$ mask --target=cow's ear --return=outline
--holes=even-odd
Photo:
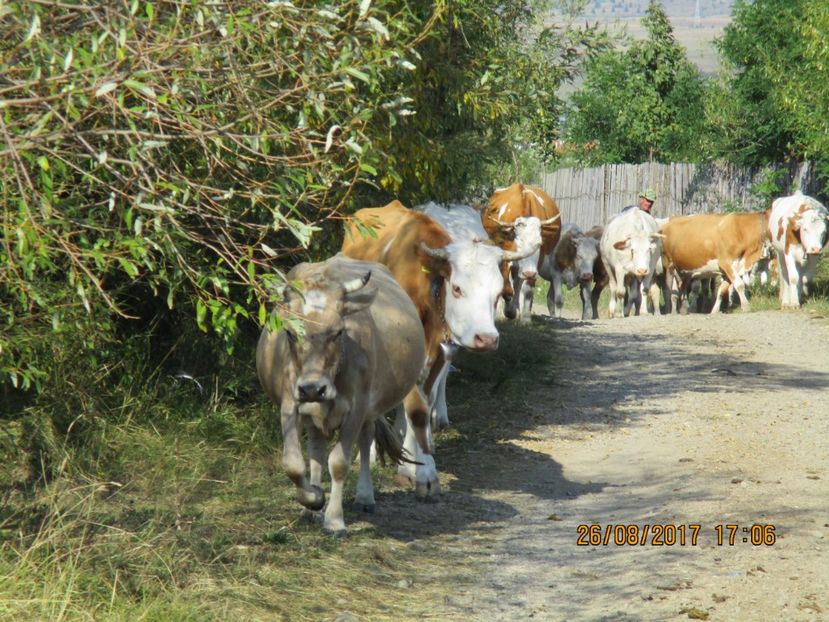
[[[369,306],[375,299],[378,291],[376,287],[367,285],[371,277],[371,270],[362,275],[343,284],[342,295],[342,315],[349,315],[363,310]]]
[[[792,231],[798,231],[801,227],[801,221],[800,216],[794,215],[789,217],[789,229]]]
[[[363,310],[369,307],[375,299],[377,294],[378,290],[375,286],[368,285],[352,293],[344,293],[342,304],[342,315],[344,316],[353,314]]]
[[[624,238],[626,239],[618,241],[613,244],[614,248],[621,251],[622,250],[626,249],[629,245],[629,238]]]
[[[416,252],[421,264],[421,271],[432,276],[437,276],[448,277],[451,271],[451,267],[448,258],[448,252],[442,248],[434,249],[423,243],[416,247]]]

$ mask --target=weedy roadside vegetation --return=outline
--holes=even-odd
[[[145,375],[157,381],[122,387],[122,403],[94,411],[87,407],[78,425],[85,425],[84,441],[80,445],[37,429],[37,411],[2,427],[3,461],[0,484],[0,618],[27,620],[172,620],[265,619],[310,620],[333,619],[338,612],[351,611],[372,619],[414,619],[431,599],[423,600],[436,585],[417,575],[417,589],[410,589],[416,566],[427,565],[439,574],[451,561],[438,550],[409,548],[410,537],[390,537],[385,529],[364,524],[343,542],[322,534],[319,525],[301,520],[292,487],[282,471],[277,414],[259,393],[251,351],[233,358],[248,363],[228,364],[219,378],[192,374],[201,383],[152,372]],[[376,467],[375,478],[380,490],[393,490],[392,469]],[[349,479],[347,498],[353,496],[356,476]],[[6,450],[27,445],[28,451],[14,453]]]

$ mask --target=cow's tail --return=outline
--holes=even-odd
[[[378,460],[384,467],[386,464],[386,458],[394,465],[398,465],[406,462],[418,464],[411,459],[407,457],[407,452],[403,447],[398,436],[386,418],[381,416],[374,423],[374,431],[376,454]]]

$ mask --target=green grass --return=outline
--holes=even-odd
[[[155,425],[123,425],[107,430],[112,464],[100,464],[98,477],[69,468],[47,485],[29,490],[7,489],[0,536],[0,618],[14,620],[327,620],[346,610],[371,619],[415,619],[432,587],[426,580],[415,590],[400,589],[399,583],[412,575],[412,566],[441,567],[452,560],[438,559],[440,552],[413,551],[403,543],[364,525],[343,542],[322,534],[319,525],[301,521],[292,488],[281,469],[278,443],[267,440],[259,427],[260,412],[224,411],[222,417],[235,419],[238,438],[214,437],[199,420]],[[393,490],[391,469],[376,468],[375,478],[381,490]],[[356,473],[350,478],[347,498],[355,493]],[[118,480],[99,477],[118,473]]]

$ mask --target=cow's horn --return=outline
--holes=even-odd
[[[527,252],[511,251],[503,250],[502,261],[516,261],[522,259],[531,255],[537,251],[540,248],[541,244],[542,243],[533,244]]]
[[[362,276],[348,281],[343,284],[343,289],[346,294],[352,293],[360,289],[365,286],[368,282],[371,276],[371,269]]]
[[[435,258],[443,260],[448,260],[449,255],[447,251],[443,248],[439,248],[435,249],[428,246],[422,241],[420,244],[421,249],[429,256]]]
[[[553,223],[555,221],[560,218],[560,214],[558,214],[548,219],[540,221],[540,223],[542,226]]]
[[[491,220],[493,220],[500,228],[505,229],[509,229],[514,228],[515,224],[514,222],[508,222],[502,221],[494,217],[490,216]]]

